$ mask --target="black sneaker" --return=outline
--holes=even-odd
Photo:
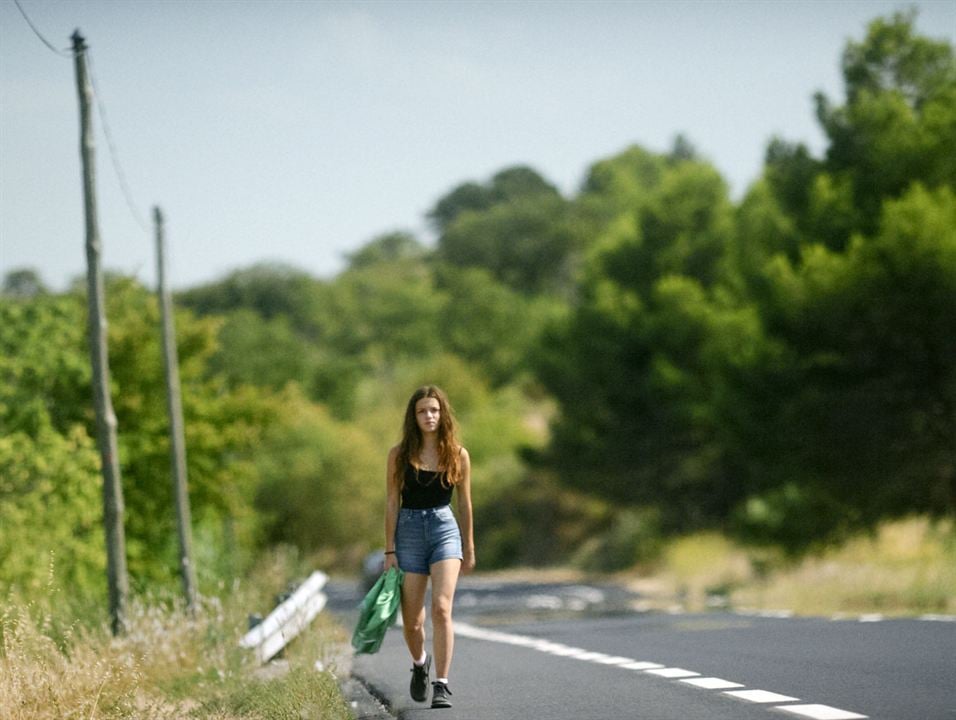
[[[413,699],[418,702],[425,702],[427,699],[427,689],[431,660],[431,656],[426,654],[426,659],[423,665],[419,666],[414,664],[411,670],[412,674],[412,678],[410,684],[410,694]]]
[[[431,708],[450,708],[452,705],[449,699],[452,693],[445,683],[436,681],[432,683],[433,689]]]

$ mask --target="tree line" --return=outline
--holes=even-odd
[[[287,265],[257,265],[177,294],[177,320],[190,484],[201,586],[241,572],[260,548],[286,542],[326,562],[348,565],[380,542],[385,452],[395,441],[404,401],[413,387],[427,381],[444,385],[456,405],[475,465],[476,519],[484,565],[572,561],[600,568],[626,567],[650,555],[661,536],[709,527],[796,553],[891,516],[914,512],[953,515],[956,507],[956,65],[951,45],[916,34],[912,13],[873,20],[861,41],[849,41],[841,59],[845,98],[815,97],[816,113],[828,143],[822,158],[786,138],[769,141],[762,174],[736,203],[719,172],[680,135],[666,154],[635,146],[591,165],[578,191],[568,198],[531,167],[517,166],[451,189],[428,214],[438,240],[432,248],[405,231],[381,235],[348,257],[347,269],[327,281]],[[98,592],[104,562],[81,287],[51,294],[34,271],[8,273],[0,306],[0,579],[26,592],[44,585],[51,569],[77,587]],[[135,584],[173,583],[176,565],[157,302],[136,280],[113,276],[108,281],[111,362],[126,498],[129,565]]]

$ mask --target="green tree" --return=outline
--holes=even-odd
[[[485,269],[497,279],[515,291],[528,295],[546,292],[562,292],[569,284],[571,272],[570,258],[575,244],[567,219],[567,203],[560,197],[545,196],[518,200],[495,205],[483,213],[463,213],[440,237],[437,254],[439,260],[450,265]]]
[[[895,14],[890,20],[880,18],[872,21],[863,42],[849,42],[842,59],[846,105],[836,106],[822,93],[816,94],[817,114],[829,141],[825,166],[838,185],[845,176],[860,216],[858,228],[869,233],[875,231],[882,200],[901,196],[913,181],[932,187],[956,184],[956,59],[949,43],[918,36],[914,30],[915,12]]]
[[[617,220],[627,226],[652,193],[659,185],[668,163],[667,159],[637,146],[632,146],[615,156],[595,162],[588,170],[580,192],[575,201],[575,211],[583,216],[589,224],[588,233],[602,233]]]
[[[544,298],[530,298],[495,280],[488,271],[477,268],[460,268],[440,265],[436,270],[437,284],[446,298],[436,329],[446,350],[456,354],[481,370],[493,384],[499,386],[514,380],[529,369],[528,357],[555,305]]]
[[[327,562],[331,562],[337,553],[350,552],[353,559],[380,542],[382,537],[382,516],[371,509],[384,506],[384,454],[376,451],[374,443],[358,426],[337,421],[321,407],[312,403],[293,388],[289,388],[276,399],[282,408],[259,449],[255,463],[262,482],[258,485],[256,506],[266,517],[264,532],[267,543],[289,543],[308,553],[323,553]]]
[[[500,171],[491,178],[490,182],[484,185],[472,181],[461,184],[439,200],[428,216],[437,230],[443,234],[460,215],[467,212],[482,213],[496,205],[543,197],[555,198],[560,196],[558,190],[531,168],[524,166],[514,166]]]
[[[25,268],[11,271],[5,275],[0,292],[3,296],[25,299],[48,293],[48,289],[42,280],[38,272],[32,269]]]
[[[265,319],[253,310],[242,308],[225,315],[218,333],[218,348],[208,362],[208,372],[228,380],[233,387],[244,384],[279,390],[290,382],[296,382],[308,392],[312,388],[317,361],[315,348],[296,333],[287,315],[278,315],[270,319]]]
[[[46,426],[33,435],[20,431],[0,434],[0,586],[6,589],[11,588],[28,597],[45,591],[52,578],[78,596],[99,594],[105,587],[105,552],[102,523],[101,479],[99,475],[99,459],[95,444],[81,425],[74,425],[63,435]]]
[[[793,544],[810,539],[806,522],[831,530],[870,524],[881,518],[910,512],[951,513],[956,509],[956,457],[951,440],[956,427],[956,340],[956,206],[952,190],[929,191],[917,186],[900,199],[886,203],[879,234],[872,238],[857,237],[845,253],[835,253],[819,246],[808,247],[799,266],[781,260],[769,271],[775,273],[774,296],[762,309],[772,333],[785,345],[787,361],[765,377],[780,396],[776,403],[758,414],[743,433],[751,452],[755,494],[740,516],[745,530],[757,537],[784,539]],[[755,406],[754,385],[742,378],[735,395]]]
[[[577,248],[568,213],[569,206],[555,187],[530,168],[518,166],[499,171],[486,186],[470,183],[460,186],[439,201],[429,216],[440,231],[436,256],[444,264],[465,268],[481,268],[512,289],[527,295],[545,292],[560,293],[567,290],[571,277],[572,257]]]
[[[412,234],[405,232],[392,232],[376,237],[357,251],[347,256],[350,268],[357,269],[383,263],[407,261],[423,261],[426,255],[425,249]]]
[[[71,542],[63,542],[62,556],[78,558],[76,572],[87,576],[100,566],[90,561],[102,541],[86,524],[91,509],[87,503],[100,482],[93,437],[92,398],[86,332],[86,305],[82,294],[72,293],[21,300],[0,299],[0,433],[7,440],[0,463],[11,472],[6,490],[11,498],[9,527],[21,526],[28,537],[47,535],[49,542],[37,541],[38,552],[45,552],[69,533]],[[114,277],[108,284],[109,345],[112,377],[113,404],[118,418],[120,460],[124,486],[129,567],[135,583],[175,582],[177,548],[169,466],[165,387],[159,347],[159,313],[155,297],[133,281]],[[177,325],[193,518],[203,539],[213,544],[219,557],[228,550],[222,524],[229,523],[236,542],[229,548],[236,558],[253,549],[255,523],[252,505],[254,477],[250,460],[259,437],[272,420],[260,394],[250,390],[224,392],[222,381],[208,377],[207,364],[215,349],[216,322],[180,312]],[[44,502],[53,508],[63,505],[62,526],[54,515],[29,520],[29,512],[19,509],[42,507]],[[209,580],[209,566],[199,568]]]
[[[559,400],[563,412],[555,427],[551,461],[568,482],[619,502],[661,505],[665,527],[691,527],[726,515],[735,497],[730,491],[732,463],[719,441],[718,425],[709,405],[716,390],[721,355],[713,350],[726,337],[728,351],[746,341],[754,331],[752,318],[720,299],[718,286],[733,230],[733,214],[724,183],[712,168],[694,161],[666,164],[631,148],[623,158],[622,168],[645,168],[643,180],[625,185],[637,207],[613,220],[589,260],[572,314],[547,331],[537,365],[541,379]],[[587,200],[594,202],[595,188]]]
[[[127,544],[130,572],[142,582],[171,580],[175,568],[176,538],[169,467],[169,447],[166,394],[159,334],[159,308],[155,297],[131,279],[111,281],[107,287],[111,371],[127,512]],[[249,387],[223,393],[221,380],[208,372],[210,360],[216,351],[218,322],[211,318],[197,318],[187,311],[176,317],[176,326],[187,457],[190,500],[199,534],[218,546],[219,554],[233,552],[237,557],[249,552],[255,539],[256,521],[252,508],[256,477],[252,462],[258,442],[274,417],[263,393]]]
[[[322,284],[303,271],[287,265],[271,263],[263,263],[231,273],[224,279],[185,291],[177,294],[177,301],[201,315],[223,314],[241,308],[253,310],[267,320],[281,315],[287,317],[295,329],[308,337],[315,337],[321,330],[314,326],[314,319],[321,308],[324,300]]]
[[[93,424],[89,365],[85,353],[84,305],[75,297],[15,294],[16,299],[0,298],[0,529],[0,585],[17,588],[26,594],[42,591],[53,572],[59,580],[69,584],[79,594],[100,593],[105,585],[105,551],[103,546],[101,486],[98,454],[88,428]]]

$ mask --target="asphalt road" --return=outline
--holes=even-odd
[[[495,583],[469,578],[462,582],[456,603],[457,640],[451,680],[454,708],[434,711],[408,697],[409,661],[399,627],[390,631],[378,655],[356,657],[352,671],[402,720],[441,717],[474,720],[598,719],[695,720],[772,720],[777,717],[847,720],[864,717],[876,720],[956,720],[956,621],[758,617],[722,611],[704,614],[673,614],[633,611],[637,598],[614,586],[547,585]],[[359,595],[352,588],[332,588],[330,606],[348,622]]]

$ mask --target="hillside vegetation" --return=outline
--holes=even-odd
[[[385,452],[397,440],[404,402],[425,381],[446,388],[473,458],[479,567],[573,565],[593,572],[655,567],[676,538],[714,533],[748,552],[787,567],[842,540],[913,515],[951,535],[956,499],[956,65],[952,45],[915,34],[912,14],[873,20],[861,39],[849,42],[841,59],[844,97],[815,96],[816,113],[827,142],[822,157],[785,138],[769,139],[762,174],[737,202],[720,173],[680,135],[665,154],[634,145],[590,165],[577,192],[568,197],[531,167],[514,166],[448,190],[427,215],[438,239],[433,246],[401,230],[370,239],[332,279],[273,263],[249,267],[176,295],[176,313],[196,556],[201,593],[213,598],[274,547],[292,547],[313,565],[352,572],[365,553],[381,545]],[[95,447],[83,287],[49,293],[36,270],[8,273],[0,300],[0,597],[20,604],[45,595],[52,581],[77,602],[101,602],[105,583],[99,457]],[[118,425],[130,575],[137,596],[175,590],[177,558],[157,301],[136,279],[111,275],[107,282],[110,360]],[[937,594],[916,604],[924,611],[952,611],[951,601]],[[12,616],[3,616],[2,635],[10,639]]]

